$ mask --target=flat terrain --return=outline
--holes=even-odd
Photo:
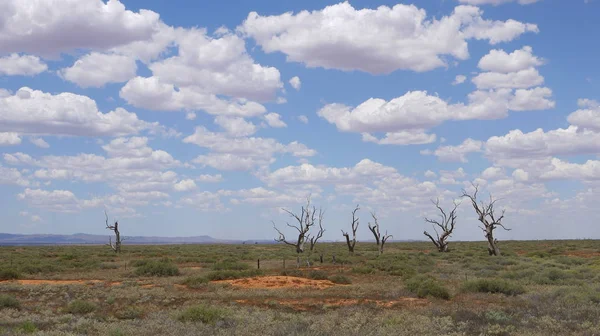
[[[378,256],[375,243],[358,243],[352,256],[342,244],[319,244],[312,254],[304,253],[300,269],[296,264],[296,255],[289,245],[213,245],[123,246],[123,252],[117,255],[105,246],[70,246],[0,247],[0,335],[312,335],[596,335],[600,335],[600,240],[571,241],[501,242],[502,257],[489,257],[484,242],[451,243],[449,253],[438,253],[430,243],[388,243],[384,255]],[[305,265],[308,257],[312,266]]]

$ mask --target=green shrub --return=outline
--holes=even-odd
[[[208,278],[204,276],[189,276],[182,281],[181,284],[185,285],[190,288],[198,288],[202,287],[209,282]]]
[[[182,322],[201,322],[205,324],[215,324],[217,321],[222,320],[226,317],[227,313],[225,310],[213,307],[206,305],[200,305],[192,307],[185,310],[178,316],[178,320]]]
[[[448,290],[434,278],[426,276],[421,275],[411,278],[406,281],[405,285],[408,290],[416,294],[420,298],[424,298],[429,296],[446,300],[450,299],[450,294]]]
[[[0,280],[7,280],[18,279],[22,276],[20,274],[17,270],[10,268],[3,268],[1,269],[0,270]]]
[[[144,313],[142,309],[137,307],[127,307],[127,308],[120,310],[116,311],[115,313],[115,317],[126,320],[138,319],[142,317]]]
[[[210,273],[206,276],[208,280],[212,281],[223,280],[230,280],[258,276],[263,275],[263,272],[259,270],[248,270],[242,271],[225,270],[221,271],[214,271]]]
[[[19,270],[24,273],[29,274],[48,273],[52,273],[61,271],[61,268],[58,267],[54,265],[49,264],[39,265],[33,265],[29,264],[20,267]]]
[[[38,331],[37,327],[34,323],[30,321],[26,321],[19,325],[18,329],[22,332],[25,333],[34,333]]]
[[[11,296],[4,294],[0,294],[0,309],[7,308],[11,308],[18,309],[20,308],[20,304],[18,300],[12,296]]]
[[[149,261],[144,263],[136,268],[135,274],[139,276],[176,276],[180,274],[178,267],[170,261],[159,260],[161,261]]]
[[[305,277],[303,272],[301,270],[295,269],[285,269],[279,274],[283,276],[301,277]]]
[[[326,280],[329,278],[327,273],[323,271],[317,270],[313,270],[309,272],[308,277],[309,278],[315,280]]]
[[[478,280],[468,281],[463,284],[463,290],[469,292],[492,293],[501,293],[507,295],[516,295],[524,293],[526,291],[522,285],[514,283],[499,279],[480,279]]]
[[[339,274],[338,274],[330,277],[329,278],[330,281],[337,284],[351,284],[352,282],[352,280],[346,276]]]
[[[72,314],[83,315],[93,312],[97,309],[96,305],[90,302],[81,300],[75,300],[70,303],[67,307],[65,311]]]
[[[371,274],[375,272],[375,269],[371,267],[365,266],[357,266],[352,268],[351,272],[358,274]]]
[[[212,268],[214,270],[246,270],[250,268],[249,264],[244,263],[228,261],[223,261],[225,262],[219,262],[214,264]]]

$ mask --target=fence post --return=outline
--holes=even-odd
[[[260,269],[260,259],[257,259],[257,269]]]

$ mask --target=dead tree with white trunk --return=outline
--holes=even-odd
[[[116,253],[120,253],[121,251],[121,245],[123,240],[120,233],[118,226],[119,225],[118,221],[115,221],[114,224],[110,225],[109,223],[109,219],[106,210],[105,213],[105,221],[106,229],[112,230],[114,233],[115,237],[115,241],[113,244],[112,239],[112,238],[113,237],[109,236],[109,244],[106,244]]]
[[[352,212],[352,221],[351,226],[352,234],[352,238],[350,238],[350,234],[348,232],[344,232],[344,230],[341,230],[344,237],[345,237],[349,252],[353,254],[357,240],[356,239],[356,234],[359,224],[359,219],[356,214],[359,209],[360,209],[358,204],[355,209]]]
[[[300,214],[294,213],[286,209],[281,209],[294,218],[297,224],[290,224],[286,222],[286,226],[296,229],[298,233],[297,237],[294,241],[289,241],[284,234],[276,226],[273,221],[273,226],[280,236],[274,240],[277,242],[281,242],[294,247],[298,255],[305,251],[305,245],[307,241],[310,241],[312,249],[323,233],[322,224],[323,212],[320,208],[317,215],[317,208],[311,205],[310,197],[309,195],[306,206],[302,206]],[[317,218],[318,218],[320,230],[311,242],[309,233],[311,229],[317,222]]]
[[[387,232],[382,236],[380,232],[380,226],[378,222],[378,220],[374,212],[371,212],[372,217],[374,221],[374,224],[368,223],[368,227],[369,229],[373,234],[375,238],[378,248],[379,255],[383,254],[384,249],[384,245],[387,241],[389,238],[393,238],[393,236],[392,235],[388,235]]]
[[[310,237],[309,242],[310,240],[310,252],[314,251],[315,246],[318,241],[323,235],[325,231],[322,225],[324,213],[325,212],[320,209],[319,208],[318,222],[319,226],[319,230],[316,234],[316,235]],[[307,235],[307,239],[309,236],[311,235]]]
[[[472,184],[474,188],[474,192],[470,194],[463,189],[462,197],[466,197],[470,199],[472,205],[478,216],[478,220],[482,223],[483,227],[479,226],[484,232],[485,237],[488,242],[488,252],[490,256],[498,256],[501,254],[498,245],[498,241],[493,237],[494,230],[498,227],[500,227],[507,231],[512,230],[505,227],[502,223],[504,216],[505,210],[502,210],[499,216],[495,213],[494,207],[497,200],[493,199],[491,193],[490,196],[489,202],[482,201],[478,202],[477,197],[478,191],[478,185]]]
[[[439,252],[448,252],[448,239],[452,234],[455,227],[457,218],[456,211],[460,203],[454,201],[452,210],[448,213],[439,205],[439,198],[435,201],[431,200],[432,202],[440,212],[440,220],[424,217],[425,221],[432,224],[436,236],[435,238],[425,230],[424,235],[428,237],[433,243],[435,245]]]

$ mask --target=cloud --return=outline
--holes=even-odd
[[[119,0],[113,0],[106,2],[99,0],[69,0],[56,2],[37,1],[33,2],[16,0],[9,0],[2,5],[0,12],[0,53],[23,52],[43,56],[56,56],[60,54],[82,49],[88,49],[101,50],[133,42],[150,38],[159,22],[159,15],[149,10],[141,10],[136,13],[125,9],[124,5]]]
[[[197,188],[196,184],[195,184],[194,180],[189,179],[185,179],[180,181],[174,185],[174,190],[175,190],[179,192],[184,192],[193,190]]]
[[[369,133],[362,133],[362,140],[365,142],[371,142],[383,145],[411,145],[426,144],[430,143],[435,142],[436,138],[436,134],[427,134],[425,130],[419,129],[414,130],[394,132],[389,132],[385,133],[385,137],[380,139],[374,136]]]
[[[280,128],[287,127],[287,124],[280,119],[281,117],[282,116],[276,113],[269,113],[264,116],[265,119],[270,127],[276,128]]]
[[[478,63],[478,67],[482,70],[486,71],[502,73],[507,73],[516,72],[545,64],[543,60],[533,55],[533,49],[529,46],[525,46],[519,50],[516,50],[509,54],[500,49],[496,49],[492,50],[487,54],[482,57]]]
[[[481,5],[490,4],[496,6],[507,3],[516,2],[522,5],[526,5],[535,3],[542,0],[459,0],[460,3],[463,3],[473,5]]]
[[[0,127],[0,131],[15,132],[33,135],[109,136],[115,136],[131,134],[136,134],[144,130],[157,130],[161,127],[157,123],[149,123],[138,119],[137,115],[121,108],[105,113],[99,111],[94,100],[84,96],[66,92],[54,95],[26,87],[22,87],[13,95],[0,98]]]
[[[49,148],[50,146],[44,139],[36,137],[32,137],[29,139],[31,143],[40,148]]]
[[[0,185],[8,185],[29,186],[30,182],[17,168],[10,168],[4,167],[0,164]]]
[[[243,137],[248,136],[253,134],[257,132],[257,127],[252,123],[245,120],[239,117],[235,117],[217,116],[215,119],[215,123],[225,130],[228,135],[235,137]]]
[[[223,181],[223,178],[221,174],[211,175],[207,174],[203,174],[203,175],[198,176],[195,180],[202,183],[217,183]]]
[[[10,132],[0,132],[0,146],[4,146],[17,145],[21,144],[22,140],[18,133]]]
[[[192,112],[188,112],[187,114],[186,112],[186,115],[185,119],[188,120],[195,120],[197,116],[196,113]]]
[[[468,162],[466,155],[473,152],[478,152],[482,151],[482,147],[483,143],[479,141],[468,138],[459,145],[455,146],[444,146],[437,148],[434,152],[426,151],[421,151],[421,154],[428,155],[433,155],[437,156],[440,161],[445,162],[461,162],[465,163]]]
[[[511,41],[526,32],[538,32],[538,26],[513,20],[503,21],[491,21],[482,18],[483,11],[476,7],[468,6],[458,6],[451,15],[445,16],[440,19],[428,18],[425,11],[413,5],[398,4],[392,7],[381,6],[376,9],[355,9],[347,1],[310,12],[305,10],[295,14],[290,12],[280,15],[262,16],[255,12],[251,12],[238,30],[246,36],[253,38],[266,53],[281,52],[287,55],[287,61],[304,63],[308,67],[322,67],[327,69],[358,70],[375,74],[385,74],[401,69],[421,72],[447,66],[447,59],[465,60],[469,57],[467,40],[472,38],[489,40],[492,44]]]
[[[296,90],[300,90],[301,86],[301,81],[299,77],[297,76],[293,77],[289,80],[290,85]]]
[[[14,53],[13,54],[0,58],[0,75],[13,76],[19,75],[28,76],[33,76],[44,72],[48,69],[47,65],[43,62],[38,57],[29,55],[21,55]]]
[[[303,115],[301,115],[297,117],[299,121],[305,124],[308,124],[309,121],[307,116]]]
[[[65,190],[47,190],[26,188],[23,192],[17,195],[17,199],[26,201],[30,206],[56,212],[75,212],[79,207],[79,201],[75,195],[71,191]]]
[[[80,58],[69,68],[60,69],[59,73],[61,77],[84,88],[93,87],[101,87],[109,83],[118,83],[125,82],[136,76],[137,67],[135,59],[127,56],[114,54],[105,54],[93,52]]]
[[[600,132],[600,104],[595,101],[587,99],[580,99],[578,102],[583,109],[580,109],[570,114],[567,118],[568,122],[573,125],[577,126],[582,129],[592,130],[596,132]]]
[[[544,79],[535,68],[530,68],[518,71],[519,72],[503,73],[490,72],[482,73],[472,78],[472,82],[476,85],[478,89],[510,88],[527,88],[542,85],[544,81]]]
[[[462,75],[457,75],[452,83],[452,85],[456,85],[464,83],[466,79],[466,76]]]
[[[274,162],[274,154],[290,154],[297,157],[307,157],[314,156],[317,152],[297,142],[292,142],[286,145],[282,144],[271,138],[247,137],[231,137],[224,133],[220,133],[212,132],[201,126],[195,128],[195,133],[183,139],[183,143],[189,143],[209,149],[211,153],[197,157],[193,162],[221,170],[234,170],[238,171],[249,170],[257,166],[265,166]]]

